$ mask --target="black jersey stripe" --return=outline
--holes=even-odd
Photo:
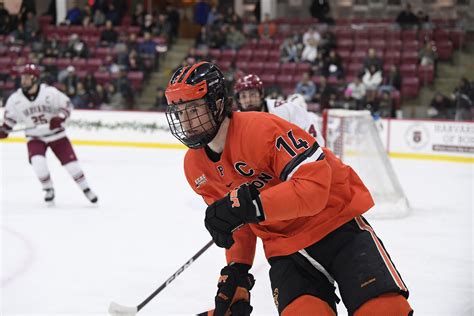
[[[290,161],[288,163],[283,170],[280,175],[280,180],[285,181],[287,180],[288,176],[294,172],[305,160],[311,157],[316,153],[316,154],[320,156],[314,158],[312,161],[325,159],[324,158],[325,156],[317,142],[315,142],[312,147],[308,149],[300,154],[296,156]]]

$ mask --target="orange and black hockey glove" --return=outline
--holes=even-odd
[[[250,304],[250,290],[254,287],[255,280],[252,274],[248,273],[250,266],[245,264],[236,263],[224,267],[221,271],[221,275],[218,282],[218,290],[215,299],[215,305],[214,316],[225,316],[229,315],[236,316],[249,316],[253,308]]]
[[[257,223],[265,219],[263,210],[259,196],[259,192],[254,185],[246,183],[231,192],[223,198],[208,206],[206,210],[205,225],[217,246],[229,249],[234,242],[231,233],[246,223]]]

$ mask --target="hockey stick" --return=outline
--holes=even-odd
[[[190,259],[182,266],[172,275],[158,288],[141,303],[135,307],[130,307],[124,306],[114,302],[111,302],[109,308],[109,314],[113,316],[134,316],[145,306],[170,283],[186,269],[212,245],[213,241],[211,240],[204,246]]]
[[[8,133],[21,132],[31,130],[36,128],[40,128],[49,126],[49,124],[40,124],[42,125],[38,125],[31,127],[18,128],[18,129],[7,130],[1,127],[0,128],[1,131],[8,132]]]

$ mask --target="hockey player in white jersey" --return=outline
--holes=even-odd
[[[307,111],[307,105],[304,99],[301,95],[295,94],[288,97],[287,100],[264,100],[263,82],[257,75],[249,74],[238,79],[234,86],[235,98],[240,111],[264,111],[278,116],[302,128],[315,137],[319,144],[326,144],[318,127],[318,117],[313,113]]]
[[[39,83],[40,70],[35,64],[26,64],[21,71],[21,87],[8,98],[5,108],[3,124],[0,128],[0,138],[6,138],[16,124],[21,123],[27,128],[25,134],[27,141],[29,160],[45,192],[45,202],[53,201],[55,196],[53,184],[44,154],[49,146],[61,163],[72,177],[90,202],[95,203],[99,200],[97,195],[90,189],[65,130],[64,123],[70,116],[72,108],[72,104],[67,96],[54,87]]]

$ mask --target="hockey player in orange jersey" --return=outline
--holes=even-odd
[[[213,63],[202,62],[181,68],[174,73],[166,90],[168,103],[167,118],[172,134],[189,148],[184,163],[185,174],[190,185],[197,194],[201,195],[206,203],[205,225],[217,246],[226,248],[227,266],[222,269],[215,301],[214,315],[247,315],[251,314],[250,293],[254,280],[249,271],[253,263],[257,237],[261,238],[270,267],[270,278],[276,307],[280,315],[335,315],[339,299],[336,294],[334,283],[338,285],[342,300],[350,315],[409,315],[413,313],[408,301],[408,290],[379,238],[362,215],[374,205],[371,195],[355,172],[348,166],[343,164],[330,150],[320,147],[314,138],[300,128],[269,113],[253,112],[232,112],[232,99],[227,96],[222,72]]]

